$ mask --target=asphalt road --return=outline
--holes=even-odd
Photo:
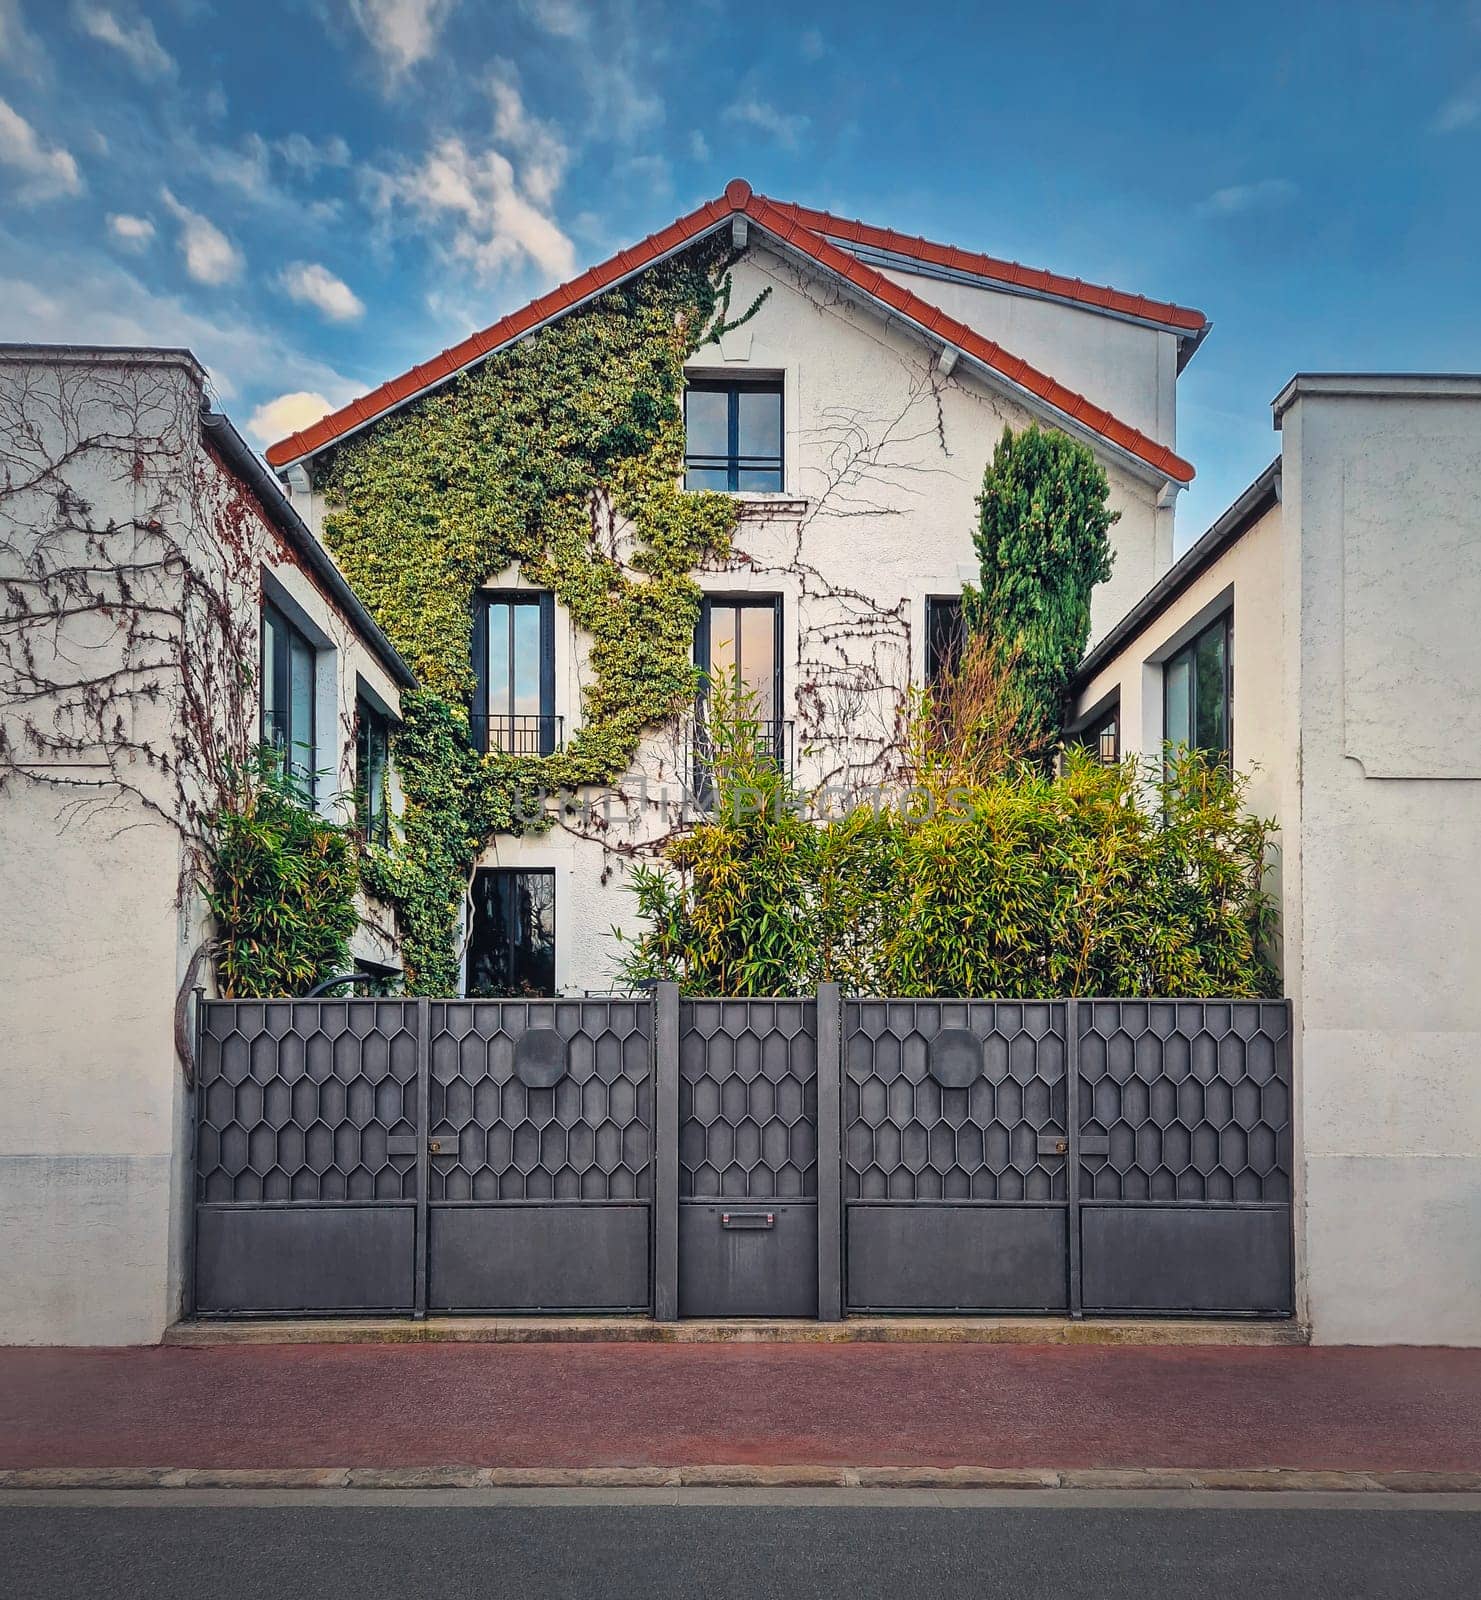
[[[270,1506],[49,1505],[0,1508],[0,1589],[9,1600],[131,1600],[386,1599],[399,1596],[621,1600],[794,1600],[961,1600],[1084,1597],[1095,1600],[1298,1596],[1305,1600],[1481,1594],[1481,1515],[1473,1511],[1400,1509],[1200,1509],[1079,1507],[1068,1497],[1054,1508],[771,1505]]]

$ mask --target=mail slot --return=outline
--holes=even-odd
[[[773,1228],[775,1224],[775,1213],[767,1211],[727,1211],[721,1213],[721,1224],[724,1229],[760,1230]]]

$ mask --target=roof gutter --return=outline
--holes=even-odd
[[[336,564],[287,499],[278,480],[249,447],[228,418],[203,404],[199,415],[204,431],[234,473],[247,483],[274,524],[304,564],[320,582],[389,675],[402,689],[417,689],[416,676],[350,586]]]
[[[1072,692],[1081,689],[1126,645],[1167,610],[1188,587],[1280,500],[1281,458],[1277,457],[1163,576],[1083,659],[1072,680]]]

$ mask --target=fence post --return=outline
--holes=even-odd
[[[842,1172],[844,1154],[841,1109],[842,1085],[841,993],[837,983],[820,983],[817,993],[817,1175],[818,1277],[818,1317],[823,1322],[842,1321],[842,1267],[843,1245]]]
[[[1080,1192],[1081,1188],[1080,1155],[1079,1000],[1072,998],[1066,1001],[1066,1134],[1068,1149],[1066,1168],[1068,1247],[1068,1291],[1069,1313],[1072,1319],[1083,1319]]]
[[[663,982],[657,985],[654,1007],[655,1088],[654,1105],[655,1176],[654,1189],[654,1275],[653,1298],[655,1320],[668,1323],[678,1319],[679,1096],[679,991],[677,983]]]
[[[416,1049],[416,1176],[414,1284],[414,1320],[426,1319],[428,1298],[428,1234],[430,1167],[430,999],[421,996],[413,1002]]]

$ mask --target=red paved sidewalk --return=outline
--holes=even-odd
[[[556,1466],[774,1464],[1042,1467],[1278,1467],[1362,1470],[1472,1470],[1481,1468],[1481,1349],[1123,1348],[966,1345],[551,1345],[268,1346],[215,1349],[0,1349],[0,1467]]]

